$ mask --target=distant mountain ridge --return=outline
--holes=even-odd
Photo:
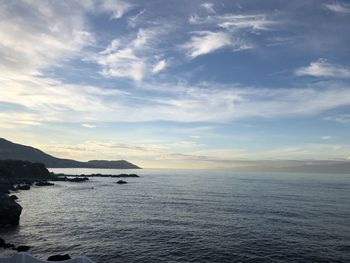
[[[103,168],[116,169],[141,169],[141,168],[127,161],[123,160],[110,161],[102,160],[94,160],[86,162],[82,162],[74,160],[68,159],[57,158],[42,151],[36,148],[29,146],[14,143],[0,137],[0,160],[20,160],[32,162],[43,163],[46,167],[53,168],[98,168],[105,169]]]

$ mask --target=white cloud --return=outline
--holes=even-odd
[[[81,127],[90,128],[95,128],[98,126],[91,124],[85,123],[81,125],[83,126]]]
[[[213,83],[196,86],[176,85],[156,83],[151,85],[146,83],[141,86],[146,92],[142,96],[138,96],[138,90],[126,92],[116,89],[109,89],[93,86],[66,84],[51,79],[39,77],[32,77],[22,80],[0,79],[0,101],[4,103],[15,103],[20,106],[25,107],[26,111],[6,111],[0,118],[2,123],[20,122],[25,123],[71,122],[75,123],[126,122],[139,122],[160,120],[182,122],[230,122],[238,119],[257,118],[285,118],[291,116],[310,116],[343,106],[350,106],[350,88],[328,84],[327,87],[317,86],[302,88],[283,88],[275,89],[232,86],[228,85],[224,86]],[[343,116],[342,120],[347,119]]]
[[[325,6],[323,7],[331,11],[336,13],[349,14],[350,12],[350,5],[348,4],[342,4],[338,2],[335,2],[330,4],[326,4],[322,5]]]
[[[224,32],[217,32],[203,31],[195,32],[190,41],[181,46],[187,51],[187,55],[192,58],[202,55],[208,54],[219,49],[230,46],[234,46],[234,42],[230,35]]]
[[[207,3],[209,2],[201,4],[201,8],[202,6],[207,12],[212,14],[216,13],[214,8],[214,4],[212,3]]]
[[[350,78],[350,68],[348,68],[338,65],[329,63],[326,59],[320,59],[314,62],[311,62],[309,66],[300,68],[295,71],[296,76],[305,76],[322,77],[343,78]]]
[[[67,3],[56,1],[48,3],[44,1],[37,2],[33,1],[26,1],[26,12],[21,12],[22,8],[21,3],[17,1],[7,2],[1,4],[0,14],[2,21],[0,24],[0,54],[1,58],[0,65],[0,75],[8,76],[11,74],[40,74],[40,71],[48,67],[57,66],[69,59],[80,56],[81,49],[94,43],[94,38],[92,34],[85,29],[84,14],[91,6],[84,2],[71,1]]]
[[[244,29],[252,32],[256,31],[265,30],[270,30],[276,23],[274,20],[268,19],[266,15],[262,14],[248,15],[225,14],[223,15],[216,15],[204,17],[199,17],[198,15],[194,15],[190,17],[189,22],[195,25],[202,24],[218,26],[225,29],[232,31],[242,30]]]
[[[156,74],[164,70],[165,70],[165,69],[168,65],[167,61],[165,60],[161,60],[157,62],[153,67],[152,71],[155,75]]]
[[[128,21],[128,25],[131,27],[136,27],[137,24],[138,26],[139,22],[139,21],[141,17],[145,12],[146,10],[144,9],[142,10],[137,14],[136,15],[129,18]]]
[[[200,55],[205,55],[225,47],[232,47],[232,51],[237,51],[249,49],[254,47],[254,44],[250,43],[244,35],[248,33],[256,34],[256,33],[263,30],[269,30],[275,23],[274,21],[267,19],[265,15],[257,14],[259,15],[235,15],[231,14],[221,15],[215,15],[204,17],[200,17],[196,14],[189,17],[189,23],[193,25],[205,25],[210,28],[214,29],[211,31],[195,31],[189,42],[188,42],[181,46],[187,51],[187,55],[194,58]],[[216,31],[219,26],[220,31]]]
[[[164,33],[164,29],[160,27],[153,27],[155,28],[139,29],[137,33],[133,38],[115,39],[105,49],[92,59],[102,66],[102,75],[109,77],[124,77],[132,79],[139,82],[149,73],[157,73],[165,69],[167,65],[166,60],[156,61],[155,60],[161,50],[156,48],[158,45],[160,36]],[[152,66],[155,62],[156,64]]]

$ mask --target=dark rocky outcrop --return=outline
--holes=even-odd
[[[5,240],[0,237],[0,248],[3,248],[5,244]]]
[[[56,174],[57,178],[62,178],[62,179],[67,177],[80,177],[84,178],[95,177],[99,177],[122,178],[136,178],[141,177],[136,174],[120,174],[116,175],[110,174],[104,174],[96,173],[98,174],[93,174],[87,175],[83,174],[79,175],[70,175],[60,174]],[[68,181],[66,180],[68,179],[64,180],[62,181]]]
[[[0,226],[13,225],[18,225],[20,217],[22,211],[22,207],[11,198],[8,194],[0,193]]]
[[[135,178],[140,177],[136,174],[120,174],[118,175],[113,175],[110,177],[119,178]]]
[[[73,178],[67,178],[66,181],[71,182],[83,182],[89,180],[89,178],[85,177],[77,177]]]
[[[17,186],[17,189],[20,190],[30,190],[30,185],[28,184],[21,184]]]
[[[71,259],[71,257],[67,254],[63,255],[55,255],[51,256],[46,260],[49,261],[63,261]]]
[[[18,198],[16,195],[12,195],[9,197],[13,200],[17,200]]]
[[[42,180],[47,179],[52,177],[52,175],[46,168],[44,164],[38,163],[33,163],[25,161],[9,160],[0,160],[0,177],[4,178],[13,179],[24,179],[22,180],[31,179],[35,179]]]
[[[4,248],[7,249],[15,249],[15,245],[11,243],[5,243]]]
[[[19,246],[15,249],[19,252],[26,252],[30,250],[30,247],[25,245],[20,245],[22,246]]]
[[[38,182],[34,185],[39,186],[52,186],[55,184],[50,182],[44,181],[40,181],[42,182]]]
[[[127,184],[127,182],[122,180],[120,180],[115,183],[119,184]]]

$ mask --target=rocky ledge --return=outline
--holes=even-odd
[[[32,163],[24,161],[8,160],[1,160],[0,163],[0,226],[9,226],[18,225],[20,217],[22,211],[22,207],[15,201],[18,198],[15,196],[9,196],[10,191],[25,190],[29,190],[34,183],[36,182],[43,185],[47,185],[49,180],[56,178],[52,173],[49,172],[43,164],[37,163]]]
[[[21,213],[22,211],[22,207],[12,198],[7,194],[3,193],[0,193],[0,226],[5,226],[18,225],[20,218]]]

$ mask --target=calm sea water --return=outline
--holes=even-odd
[[[147,170],[128,171],[112,170],[60,169],[54,171],[75,174],[96,172],[116,174],[123,172],[137,172],[141,178],[127,178],[128,184],[124,185],[115,184],[116,178],[93,178],[87,183],[74,183],[58,182],[52,187],[35,187],[31,190],[18,193],[19,201],[24,208],[19,227],[11,230],[1,230],[0,234],[10,243],[31,245],[33,254],[43,259],[53,254],[67,253],[72,256],[87,255],[97,262],[274,262],[350,262],[350,175],[282,174],[235,173],[229,172],[173,170]]]

